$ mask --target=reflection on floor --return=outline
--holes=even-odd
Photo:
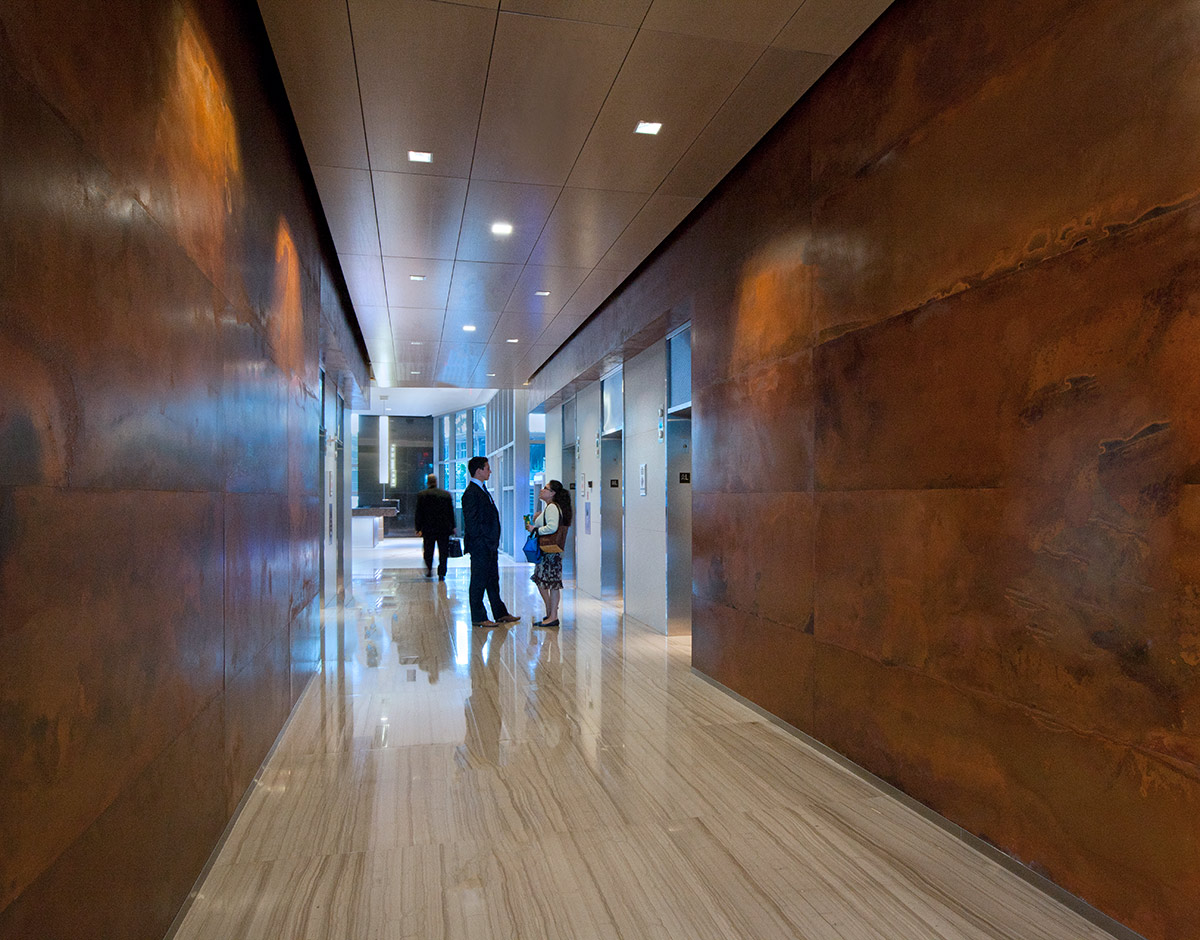
[[[330,662],[307,692],[176,936],[183,938],[398,940],[402,938],[809,938],[813,940],[1023,938],[1078,940],[1108,936],[697,678],[689,670],[690,639],[661,637],[567,586],[561,631],[532,629],[542,611],[526,565],[504,565],[500,576],[506,603],[525,620],[509,629],[473,630],[466,603],[468,569],[459,561],[443,583],[425,580],[415,540],[358,557],[353,604],[327,633]]]

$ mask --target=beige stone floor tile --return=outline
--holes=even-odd
[[[502,594],[523,621],[507,629],[477,630],[468,623],[466,569],[454,566],[444,584],[423,578],[414,544],[373,552],[355,579],[352,604],[326,618],[328,662],[306,691],[191,906],[177,937],[252,940],[445,940],[496,938],[579,940],[794,938],[805,940],[1103,940],[1106,935],[950,835],[691,672],[691,638],[660,636],[597,600],[565,590],[559,631],[533,629],[529,620],[542,612],[526,566],[502,566]]]

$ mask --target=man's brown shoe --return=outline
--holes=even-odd
[[[496,618],[496,623],[502,624],[507,623],[513,623],[520,622],[521,618],[514,616],[511,614],[507,614],[503,616]]]
[[[486,628],[497,627],[497,622],[490,620],[484,620],[482,621],[476,621],[472,623],[474,627]]]

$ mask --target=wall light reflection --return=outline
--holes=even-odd
[[[174,71],[162,100],[155,133],[155,161],[165,172],[166,184],[153,194],[152,201],[167,203],[160,212],[152,208],[153,213],[171,220],[189,254],[219,285],[225,283],[229,232],[244,203],[244,186],[236,119],[231,107],[233,96],[210,41],[196,15],[189,10],[181,19],[175,43]]]

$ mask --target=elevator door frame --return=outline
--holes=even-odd
[[[690,406],[668,416],[666,423],[666,485],[667,595],[666,599],[668,636],[691,633],[692,601],[692,490],[690,480],[692,465],[691,430],[691,410]],[[681,474],[687,474],[687,482],[682,481]]]
[[[601,549],[600,569],[601,598],[607,601],[624,603],[624,446],[623,431],[615,430],[601,437],[600,484],[600,499]],[[615,488],[610,484],[614,479],[619,483]]]

